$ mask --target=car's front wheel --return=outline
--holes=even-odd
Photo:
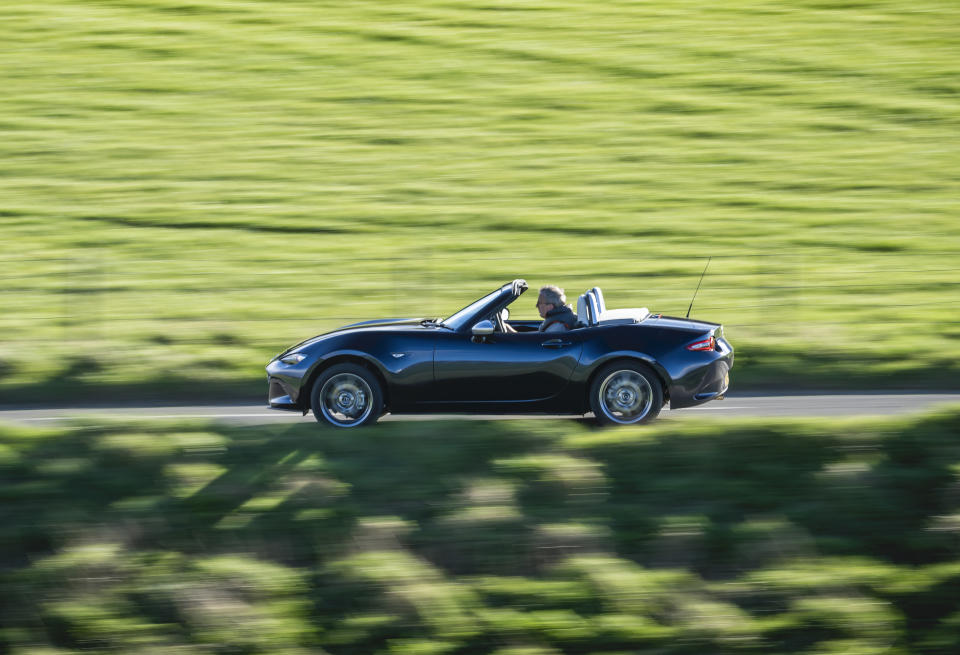
[[[321,374],[313,385],[311,396],[312,410],[317,421],[336,427],[356,427],[374,423],[383,414],[383,392],[377,377],[368,369],[360,365],[346,363],[332,366]]]
[[[647,367],[639,363],[625,362],[615,362],[601,370],[592,383],[590,393],[590,404],[598,423],[602,425],[618,424],[627,425],[647,423],[657,417],[663,404],[663,390],[658,377]]]

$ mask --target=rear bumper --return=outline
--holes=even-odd
[[[717,340],[718,347],[713,359],[702,366],[696,368],[677,381],[670,387],[670,409],[677,409],[699,405],[721,397],[728,391],[730,380],[730,372],[732,368],[734,359],[734,352],[732,346],[722,338]]]

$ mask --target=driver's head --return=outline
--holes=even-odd
[[[552,310],[564,306],[566,302],[566,298],[563,289],[553,285],[549,285],[541,288],[539,294],[537,304],[537,308],[541,318],[545,318],[547,313]]]

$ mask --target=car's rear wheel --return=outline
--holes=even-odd
[[[661,383],[655,373],[643,364],[628,362],[616,362],[603,368],[595,378],[591,386],[590,395],[590,404],[598,423],[602,425],[630,425],[646,423],[657,417],[663,404],[663,392]]]
[[[346,363],[332,366],[321,374],[314,384],[311,395],[311,404],[314,415],[318,422],[336,427],[346,428],[372,424],[383,414],[383,392],[377,377],[368,369],[360,365]]]

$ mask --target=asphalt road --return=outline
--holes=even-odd
[[[824,416],[840,417],[896,415],[924,411],[939,405],[960,403],[960,393],[876,393],[863,392],[838,394],[732,394],[722,401],[716,401],[697,407],[674,411],[663,410],[661,420],[694,420],[705,417],[735,418],[752,417],[801,417]],[[249,424],[313,422],[313,416],[270,410],[262,404],[202,405],[175,405],[145,404],[141,406],[94,406],[49,408],[0,406],[0,422],[33,425],[41,425],[60,422],[76,417],[130,418],[166,420],[188,418],[212,419],[237,424]],[[422,416],[397,416],[387,415],[381,421],[435,420],[452,418],[486,420],[517,418],[513,416],[440,415]]]

